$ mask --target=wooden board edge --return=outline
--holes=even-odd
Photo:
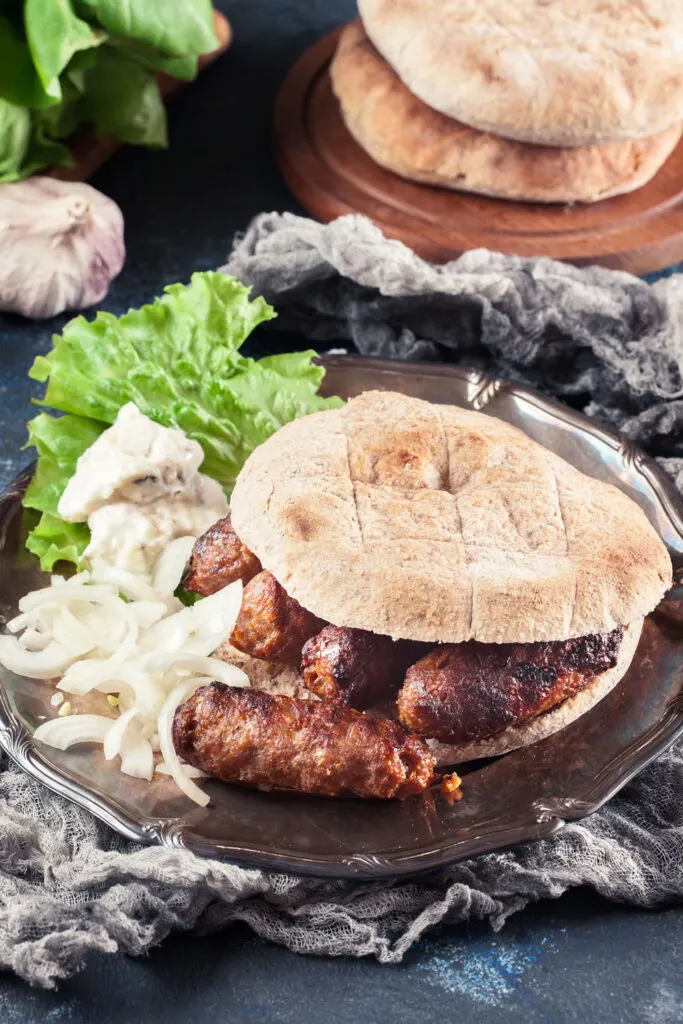
[[[417,222],[408,221],[398,210],[391,210],[392,219],[386,219],[380,207],[372,216],[357,204],[356,186],[349,182],[331,180],[330,171],[311,144],[308,132],[308,111],[306,100],[312,82],[324,73],[345,26],[341,25],[318,40],[303,53],[291,67],[282,82],[275,101],[272,132],[276,160],[286,186],[300,204],[323,223],[345,214],[360,214],[369,218],[386,236],[403,242],[424,259],[441,265],[457,258],[470,247],[479,247],[486,243],[479,241],[472,246],[450,246],[435,238]],[[584,254],[559,254],[546,251],[534,253],[578,266],[600,265],[638,275],[657,272],[678,263],[683,255],[683,231],[677,230],[664,237],[645,239],[634,248],[618,247],[612,251],[592,251],[589,244]],[[494,251],[514,252],[498,246],[493,246]],[[523,252],[517,254],[527,257],[532,254]],[[607,226],[607,232],[617,228]]]

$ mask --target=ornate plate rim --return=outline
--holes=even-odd
[[[336,878],[375,879],[402,876],[431,870],[477,855],[548,837],[569,821],[582,819],[606,803],[641,770],[683,734],[683,701],[680,696],[667,706],[663,715],[640,738],[636,746],[626,746],[581,798],[559,797],[533,801],[527,808],[528,816],[500,820],[478,835],[453,836],[441,842],[376,855],[363,853],[345,855],[319,854],[313,857],[264,849],[255,845],[207,840],[182,821],[130,815],[113,799],[90,788],[44,756],[13,711],[4,686],[0,685],[0,747],[21,769],[55,793],[73,801],[126,838],[139,843],[185,849],[202,856],[225,858],[251,867]],[[448,376],[466,382],[469,407],[481,411],[502,392],[518,396],[539,409],[609,446],[646,479],[666,516],[683,541],[683,501],[670,480],[653,459],[617,431],[594,422],[582,414],[530,388],[493,377],[481,371],[434,363],[403,363],[398,361],[344,355],[319,358],[328,371],[342,369],[351,359],[357,367],[382,371],[389,376],[403,376],[408,368],[425,376]],[[0,494],[0,547],[5,541],[12,499],[23,493],[33,473],[33,464],[20,472]],[[683,596],[683,564],[678,566],[672,596]]]

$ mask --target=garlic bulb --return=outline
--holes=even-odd
[[[19,313],[27,317],[46,318],[66,310],[76,310],[95,304],[106,295],[111,281],[121,270],[125,256],[122,214],[116,203],[87,184],[63,181],[43,176],[34,176],[20,182],[0,185],[0,310]]]

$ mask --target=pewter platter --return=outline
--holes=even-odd
[[[102,757],[100,748],[77,747],[63,753],[31,741],[34,726],[55,712],[48,702],[52,692],[45,684],[2,673],[0,693],[0,744],[29,775],[89,810],[121,834],[143,843],[183,847],[202,855],[228,858],[247,865],[326,876],[378,878],[422,871],[480,853],[547,836],[569,821],[592,813],[683,731],[683,587],[676,586],[646,623],[636,656],[627,676],[599,705],[561,732],[536,745],[470,769],[465,776],[462,800],[450,806],[435,790],[403,802],[339,800],[255,791],[214,781],[206,783],[212,801],[206,809],[194,807],[163,778],[149,784],[122,775]],[[683,578],[683,502],[657,464],[623,437],[530,390],[505,384],[476,372],[440,365],[406,364],[349,357],[327,357],[324,391],[349,397],[369,389],[396,390],[428,399],[480,410],[514,424],[588,474],[615,484],[640,504],[670,549],[678,585]],[[23,546],[20,498],[32,472],[26,469],[0,498],[0,613],[13,615],[19,596],[40,584],[41,573]]]

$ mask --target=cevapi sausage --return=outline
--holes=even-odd
[[[420,734],[451,744],[489,738],[506,727],[534,717],[581,691],[599,674],[615,666],[624,631],[620,627],[609,633],[585,636],[568,640],[522,644],[489,644],[474,642],[439,646],[409,668],[397,701],[400,721]]]
[[[301,668],[305,687],[325,700],[336,700],[353,708],[364,710],[394,698],[403,681],[406,669],[429,649],[429,645],[405,641],[394,641],[388,637],[364,630],[328,625],[306,642],[302,652]]]
[[[208,529],[195,543],[190,560],[188,570],[183,580],[183,585],[186,590],[205,596],[213,594],[239,579],[245,584],[261,571],[261,564],[258,558],[242,543],[232,527],[231,518],[228,514]]]
[[[325,623],[301,607],[297,601],[290,597],[270,572],[263,570],[248,583],[244,590],[239,614],[229,642],[239,650],[254,657],[299,666],[302,649],[307,640],[321,630]]]
[[[404,798],[424,791],[434,780],[435,759],[422,739],[396,722],[374,718],[338,704],[268,694],[259,690],[235,688],[216,682],[198,689],[176,712],[172,731],[176,751],[184,761],[222,780],[325,796],[348,794],[385,799]]]

